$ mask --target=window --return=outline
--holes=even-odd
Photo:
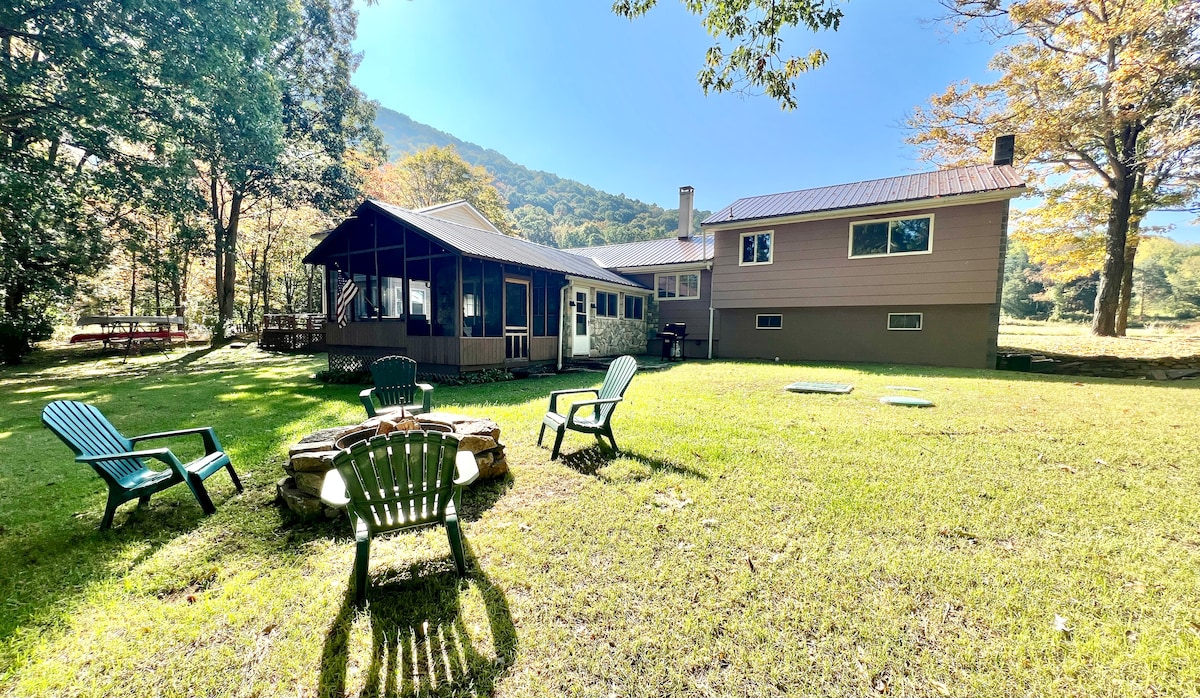
[[[661,274],[656,276],[657,297],[662,300],[683,300],[700,298],[699,272],[688,272],[676,274]]]
[[[625,319],[640,320],[644,319],[644,297],[636,295],[625,295]]]
[[[606,292],[596,291],[596,317],[617,317],[618,313],[618,294]]]
[[[763,330],[777,330],[782,329],[782,314],[758,314],[756,317],[756,329]]]
[[[772,260],[773,242],[773,231],[752,233],[742,233],[741,238],[741,256],[740,265],[770,264]]]
[[[890,255],[921,254],[931,252],[931,243],[933,223],[933,215],[887,220],[865,221],[851,224],[849,257],[868,257]]]
[[[887,330],[921,330],[923,317],[922,313],[888,313]]]

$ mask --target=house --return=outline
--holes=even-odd
[[[994,367],[1010,199],[1027,191],[1012,165],[1013,137],[997,138],[994,163],[739,199],[704,220],[701,235],[692,234],[692,187],[680,188],[680,228],[676,238],[563,250],[504,235],[467,202],[458,201],[414,211],[369,199],[319,243],[304,261],[325,266],[328,308],[340,278],[350,278],[360,289],[346,327],[329,322],[326,333],[331,368],[360,369],[377,356],[398,352],[414,358],[431,374],[562,362],[573,357],[657,352],[656,331],[669,323],[686,323],[688,356],[923,364],[970,367]]]
[[[402,353],[418,361],[425,373],[446,374],[489,368],[561,363],[564,356],[619,354],[644,351],[647,328],[643,315],[651,289],[603,267],[591,259],[502,234],[467,202],[457,202],[415,211],[368,199],[318,243],[303,261],[325,267],[326,307],[332,310],[340,276],[360,287],[345,327],[331,321],[325,327],[330,369],[360,370],[379,356]]]
[[[677,237],[654,240],[572,249],[566,251],[593,259],[599,265],[654,291],[645,315],[650,332],[646,349],[647,353],[656,353],[658,349],[653,329],[680,323],[687,326],[686,355],[698,357],[708,356],[710,348],[715,349],[719,339],[711,307],[713,244],[712,236],[694,236],[692,230],[693,187],[685,186],[680,189],[680,217]]]
[[[1027,191],[1012,165],[1013,138],[1007,136],[997,139],[994,163],[740,199],[703,220],[702,229],[715,239],[712,275],[712,302],[721,338],[720,357],[745,358],[901,363],[994,368],[1010,200]]]

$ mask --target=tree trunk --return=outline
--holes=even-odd
[[[131,273],[130,282],[129,313],[130,316],[135,316],[137,284],[137,268],[136,253],[132,250],[130,250]]]
[[[219,325],[222,329],[221,339],[226,338],[235,319],[236,265],[237,236],[244,193],[236,190],[231,196],[228,222],[224,229],[224,248],[221,252],[224,258],[222,265],[223,273],[218,285],[218,297]]]
[[[1116,331],[1118,336],[1125,336],[1126,333],[1131,302],[1135,261],[1139,240],[1137,233],[1137,224],[1131,222],[1128,234],[1124,257],[1124,265],[1118,310],[1116,318]]]
[[[1105,254],[1095,305],[1092,326],[1092,334],[1102,336],[1117,336],[1116,318],[1120,302],[1121,282],[1124,276],[1124,265],[1134,182],[1133,178],[1124,177],[1114,181],[1114,197],[1110,203],[1107,228]]]

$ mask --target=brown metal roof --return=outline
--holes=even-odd
[[[416,212],[373,199],[369,199],[358,207],[370,206],[384,214],[417,230],[450,248],[467,255],[621,285],[641,289],[643,286],[604,268],[589,258],[492,231],[472,227]],[[304,258],[306,263],[320,263],[327,243],[337,236],[330,235]],[[343,228],[340,224],[335,232]]]
[[[591,247],[571,248],[563,251],[591,258],[604,268],[613,269],[700,262],[713,258],[713,242],[711,236],[700,236],[681,240],[676,237],[645,241]]]
[[[1026,186],[1016,171],[1009,165],[977,165],[966,167],[767,195],[742,198],[705,219],[701,225],[711,225],[732,222],[847,209],[876,205],[1008,190],[1013,190],[1015,196],[1023,192]]]

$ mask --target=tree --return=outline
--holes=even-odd
[[[359,58],[351,49],[356,17],[349,0],[305,0],[297,6],[283,0],[240,1],[194,36],[200,40],[205,32],[231,33],[241,37],[240,51],[214,56],[213,60],[195,64],[191,78],[198,83],[198,105],[186,139],[196,158],[197,176],[204,184],[213,233],[218,314],[214,337],[225,338],[227,324],[234,319],[237,283],[238,237],[242,218],[267,199],[279,199],[291,205],[311,203],[329,211],[346,211],[362,185],[350,162],[352,151],[380,158],[380,135],[373,125],[374,107],[349,81]],[[194,50],[205,51],[199,40]]]
[[[1132,260],[1136,250],[1136,228],[1147,211],[1194,198],[1200,140],[1200,120],[1195,93],[1200,76],[1200,36],[1193,30],[1200,18],[1200,2],[1118,2],[1106,0],[942,0],[959,26],[973,22],[993,37],[1010,43],[993,58],[991,67],[1002,75],[995,83],[981,85],[955,84],[931,100],[928,110],[918,109],[908,121],[916,131],[909,141],[922,147],[927,157],[948,162],[978,161],[996,132],[1017,133],[1018,156],[1042,188],[1064,187],[1078,192],[1091,188],[1103,193],[1103,253],[1092,330],[1099,335],[1117,335],[1123,284],[1131,285]],[[1070,197],[1058,197],[1043,214],[1069,227],[1073,218],[1089,219],[1087,210],[1073,208]]]
[[[1009,316],[1020,319],[1042,316],[1046,314],[1046,303],[1035,298],[1045,293],[1046,289],[1041,279],[1041,271],[1038,265],[1032,263],[1025,249],[1019,242],[1013,241],[1009,246],[1005,262],[1005,274],[1001,297],[1001,308]]]
[[[482,166],[472,166],[461,158],[453,146],[443,147],[432,146],[393,163],[389,163],[367,174],[364,189],[368,196],[406,208],[422,208],[461,199],[468,202],[487,218],[502,232],[509,235],[516,235],[513,219],[506,207],[507,203],[496,187],[491,173]]]
[[[702,26],[717,41],[707,50],[704,67],[698,72],[697,79],[705,94],[712,92],[764,93],[789,110],[797,107],[795,79],[801,74],[820,67],[829,58],[821,49],[813,49],[805,56],[784,56],[782,35],[787,29],[802,26],[814,32],[838,29],[843,15],[832,0],[681,0],[689,12],[700,17]],[[615,0],[612,6],[614,13],[632,19],[645,15],[659,0]]]
[[[108,248],[103,234],[122,207],[113,205],[113,192],[153,167],[154,150],[138,146],[161,139],[164,129],[164,92],[147,88],[164,84],[162,56],[135,47],[160,45],[170,32],[156,20],[171,3],[157,0],[83,0],[67,3],[44,0],[13,0],[0,6],[0,299],[0,351],[5,362],[16,363],[33,348],[31,342],[49,337],[54,307],[72,298],[81,281],[99,269]]]

